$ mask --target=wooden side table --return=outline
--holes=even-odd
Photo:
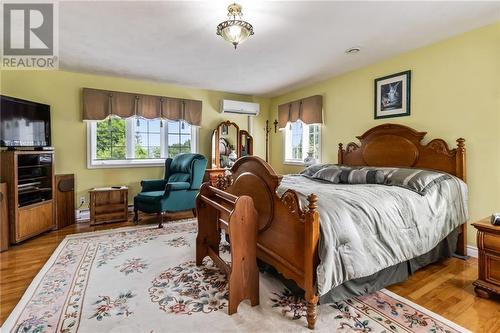
[[[90,225],[124,221],[128,221],[128,188],[124,186],[118,188],[108,187],[98,188],[94,188],[89,191],[90,197]]]
[[[489,217],[472,224],[477,230],[477,243],[479,254],[479,270],[478,279],[473,283],[477,296],[488,298],[495,295],[500,296],[500,226],[495,226],[490,223],[490,219]]]

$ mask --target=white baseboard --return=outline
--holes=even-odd
[[[80,223],[87,222],[90,220],[90,211],[88,208],[86,209],[75,210],[75,217],[76,223]],[[128,210],[129,212],[133,212],[133,205],[129,205],[128,208]]]
[[[478,258],[478,251],[477,247],[471,245],[467,245],[467,255],[471,257]]]
[[[75,217],[76,223],[80,223],[88,221],[90,218],[90,210],[88,209],[84,209],[78,210],[79,209],[75,210]]]

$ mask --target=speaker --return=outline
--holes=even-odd
[[[63,174],[59,175],[55,175],[56,190],[55,195],[55,209],[56,225],[56,229],[60,229],[75,223],[75,214],[74,179],[74,174]]]

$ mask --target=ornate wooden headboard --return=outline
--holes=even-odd
[[[446,142],[442,139],[434,139],[425,145],[420,144],[427,132],[419,132],[409,127],[395,124],[384,124],[371,128],[362,135],[357,137],[360,141],[361,145],[351,142],[344,148],[342,143],[339,144],[338,157],[338,163],[347,165],[362,166],[414,167],[432,169],[446,172],[456,176],[465,181],[466,179],[466,163],[465,140],[462,138],[457,139],[457,148],[450,150]]]

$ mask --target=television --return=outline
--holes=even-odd
[[[50,114],[50,106],[48,105],[6,96],[0,95],[0,146],[9,148],[24,147],[29,147],[36,148],[47,147],[51,145]]]

